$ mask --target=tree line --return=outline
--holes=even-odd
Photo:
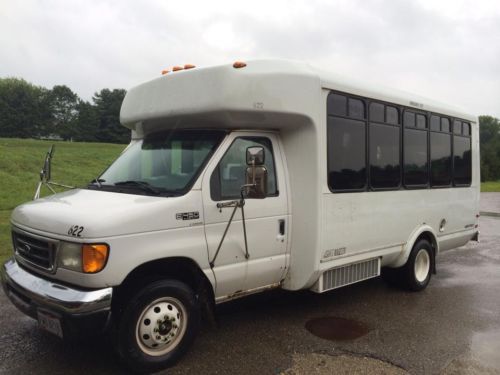
[[[119,124],[119,117],[120,107],[126,93],[125,89],[104,89],[94,94],[91,102],[83,100],[66,85],[57,85],[50,89],[34,85],[22,79],[16,78],[0,78],[0,137],[34,138],[97,142],[126,143],[130,142],[130,131]]]
[[[104,89],[94,94],[91,102],[83,100],[66,85],[57,85],[50,89],[34,85],[22,79],[16,78],[0,78],[0,137],[35,138],[47,138],[79,141],[121,143],[128,143],[130,139],[130,130],[120,125],[119,118],[120,107],[126,93],[125,89]],[[500,180],[500,120],[491,116],[480,116],[481,176],[482,181]]]

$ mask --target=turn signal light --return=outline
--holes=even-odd
[[[106,264],[109,252],[109,247],[105,244],[84,244],[82,247],[82,255],[83,265],[82,263],[83,272],[88,273],[96,273],[102,270]]]
[[[248,65],[244,62],[240,61],[237,61],[233,63],[233,68],[242,68],[247,66]]]

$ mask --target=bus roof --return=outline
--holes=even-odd
[[[122,105],[120,117],[123,125],[135,130],[138,123],[154,128],[159,124],[171,123],[178,127],[187,118],[191,121],[204,121],[208,124],[240,128],[245,127],[277,128],[281,126],[291,126],[305,118],[314,118],[318,113],[319,104],[321,100],[321,89],[330,89],[401,105],[417,109],[451,116],[475,122],[476,117],[448,105],[397,90],[350,79],[340,75],[315,68],[307,63],[283,60],[256,60],[247,62],[247,67],[236,69],[231,64],[173,72],[137,86],[128,91]]]

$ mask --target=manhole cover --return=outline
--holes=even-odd
[[[348,319],[335,317],[322,317],[320,318],[312,319],[306,322],[305,327],[309,332],[320,338],[331,340],[350,340],[358,338],[365,335],[369,332],[369,328],[363,323]]]

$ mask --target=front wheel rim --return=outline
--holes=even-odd
[[[423,249],[420,249],[415,259],[414,270],[416,280],[420,283],[425,282],[429,274],[430,270],[430,256],[427,250]]]
[[[188,317],[185,307],[178,299],[171,297],[164,297],[155,300],[145,307],[139,316],[136,326],[136,341],[141,350],[146,354],[152,356],[159,356],[167,354],[175,348],[182,339],[185,333],[188,321]]]

